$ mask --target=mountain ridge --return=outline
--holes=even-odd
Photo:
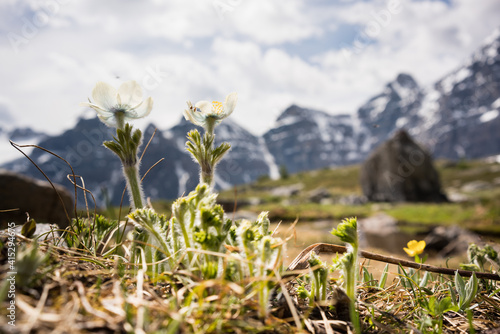
[[[384,142],[398,129],[406,129],[411,136],[430,151],[434,158],[458,159],[483,157],[500,154],[500,29],[458,68],[429,86],[421,87],[409,73],[401,73],[357,109],[356,113],[333,115],[323,111],[291,105],[279,115],[270,129],[261,136],[255,136],[231,119],[225,120],[216,129],[216,144],[226,141],[231,143],[232,149],[218,167],[215,178],[217,188],[225,188],[238,184],[251,182],[266,174],[277,179],[279,167],[284,166],[290,173],[358,163],[364,160],[372,150]],[[102,147],[102,141],[112,139],[113,130],[105,126],[96,119],[82,119],[74,127],[57,136],[45,136],[38,144],[66,158],[86,179],[86,185],[94,192],[101,204],[108,196],[115,205],[121,196],[124,185],[119,160]],[[166,158],[147,175],[144,182],[145,192],[153,198],[174,198],[193,189],[198,181],[198,167],[184,149],[187,131],[197,128],[180,116],[180,121],[170,129],[157,132],[143,159],[141,173],[161,159]],[[33,151],[32,159],[43,168],[54,181],[68,185],[64,164],[43,151]],[[21,159],[4,164],[5,168],[40,177],[38,170]],[[146,142],[157,127],[153,123],[143,131]]]

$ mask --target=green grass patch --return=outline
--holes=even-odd
[[[447,225],[456,224],[462,225],[476,219],[476,213],[473,207],[453,203],[445,204],[436,204],[414,203],[409,204],[402,204],[396,205],[385,212],[399,221],[414,223]]]
[[[270,218],[274,221],[280,221],[289,222],[299,218],[300,221],[308,221],[328,219],[342,219],[348,216],[354,216],[361,218],[368,216],[371,212],[371,205],[369,204],[357,206],[348,206],[337,204],[325,205],[314,203],[288,204],[276,203],[274,204],[263,204],[251,207],[251,210],[256,212],[265,211],[269,211]]]

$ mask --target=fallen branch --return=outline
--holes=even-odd
[[[402,266],[430,272],[448,275],[454,275],[458,271],[459,274],[464,277],[470,277],[474,272],[477,278],[488,279],[500,281],[500,276],[493,273],[475,272],[464,270],[439,267],[396,258],[365,251],[361,251],[360,254],[364,258],[373,260]],[[320,254],[327,254],[344,253],[347,251],[346,247],[338,245],[322,243],[317,243],[308,247],[301,252],[288,267],[288,271],[295,271],[307,269],[309,267],[308,260],[312,251],[319,255]]]

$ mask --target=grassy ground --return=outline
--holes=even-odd
[[[203,279],[180,257],[178,265],[160,273],[154,272],[152,262],[130,260],[131,240],[116,241],[116,234],[107,232],[117,224],[100,218],[101,229],[81,224],[84,234],[70,234],[62,241],[67,242],[90,238],[84,248],[80,243],[69,249],[58,241],[40,242],[21,236],[0,236],[0,332],[11,333],[310,333],[351,333],[348,301],[341,288],[344,283],[343,271],[332,260],[336,255],[328,254],[322,257],[328,276],[326,282],[326,300],[319,302],[312,298],[314,270],[308,269],[285,279],[286,267],[302,249],[316,242],[339,242],[330,233],[332,222],[349,216],[366,217],[383,211],[407,226],[459,225],[485,233],[500,231],[500,191],[497,187],[466,193],[462,187],[472,181],[483,181],[492,184],[500,177],[499,165],[475,161],[460,164],[438,163],[445,190],[469,196],[464,202],[441,204],[377,204],[344,205],[339,203],[344,196],[361,196],[358,180],[359,168],[354,166],[295,174],[283,180],[262,179],[255,183],[221,193],[219,201],[234,204],[236,192],[238,208],[252,212],[269,211],[273,229],[280,220],[279,236],[288,240],[282,262],[264,277],[243,276],[238,280],[229,281],[219,276],[212,279]],[[458,279],[444,274],[428,274],[423,270],[412,270],[380,261],[361,259],[357,296],[359,316],[365,333],[484,333],[500,325],[500,284],[495,280]],[[11,242],[16,245],[15,263],[17,270],[14,295],[10,289]],[[322,187],[332,195],[321,203],[310,203],[309,193]],[[272,195],[274,188],[302,184],[301,189],[292,196]],[[439,266],[457,268],[467,258],[455,258],[450,261],[430,259],[426,262]],[[268,300],[268,313],[263,317],[261,291],[270,287],[273,291]],[[157,202],[152,204],[157,211],[169,214],[171,202]],[[481,271],[498,271],[498,266],[488,259]],[[211,254],[225,260],[229,253],[239,252],[238,247],[230,246],[225,254]],[[12,299],[15,303],[15,327],[10,324]],[[105,212],[108,217],[118,217],[118,209],[111,208]],[[293,230],[291,222],[298,218],[299,222]],[[254,258],[256,267],[260,260]]]
[[[500,234],[500,164],[481,161],[472,161],[456,163],[438,161],[436,165],[441,178],[443,189],[449,195],[459,194],[465,198],[462,202],[453,202],[444,204],[418,203],[378,204],[368,203],[360,205],[351,205],[339,204],[342,198],[348,196],[362,196],[359,181],[359,166],[351,166],[292,174],[288,178],[277,180],[263,179],[248,185],[243,185],[220,194],[220,200],[227,202],[238,202],[238,209],[256,212],[269,211],[274,221],[292,222],[297,218],[302,222],[330,219],[335,220],[350,216],[361,218],[383,211],[403,223],[407,228],[413,224],[418,226],[457,225],[486,234]],[[272,195],[273,189],[294,185],[303,187],[297,193],[289,197]],[[311,203],[309,195],[316,189],[325,189],[331,196],[322,203]],[[468,192],[462,189],[464,185],[476,181],[481,181],[491,185],[490,189]]]

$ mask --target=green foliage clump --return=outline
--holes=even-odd
[[[148,274],[155,278],[161,277],[163,273],[189,267],[189,272],[203,280],[221,279],[237,282],[249,277],[259,277],[253,284],[258,297],[260,314],[264,317],[268,314],[270,294],[275,284],[277,272],[282,269],[284,246],[282,240],[271,236],[270,223],[266,213],[262,213],[255,221],[234,221],[227,219],[221,206],[216,203],[216,194],[212,193],[207,184],[201,184],[187,196],[179,199],[172,204],[172,217],[167,221],[165,217],[147,208],[134,211],[128,216],[137,228],[133,231],[134,251],[133,262],[139,266],[145,262]]]
[[[70,228],[66,229],[63,235],[64,240],[68,246],[76,249],[85,250],[93,254],[96,254],[102,251],[107,240],[116,229],[118,226],[118,220],[111,220],[101,215],[96,215],[91,218],[85,218],[79,217],[73,219]]]

